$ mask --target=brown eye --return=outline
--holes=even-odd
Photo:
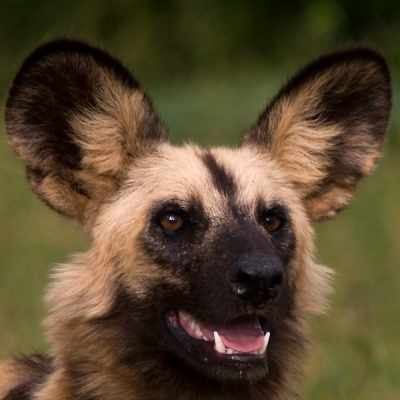
[[[263,222],[264,227],[267,231],[271,233],[275,232],[280,228],[282,224],[282,220],[279,216],[272,214],[267,214]]]
[[[175,231],[179,230],[182,226],[183,224],[183,220],[181,216],[177,214],[172,213],[168,213],[161,216],[160,221],[161,226],[165,229],[171,231]]]

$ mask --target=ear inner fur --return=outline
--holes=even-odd
[[[317,221],[331,218],[349,203],[353,196],[358,181],[364,176],[370,173],[380,156],[391,106],[390,76],[386,62],[380,54],[368,48],[357,48],[335,53],[322,57],[305,68],[284,87],[261,115],[257,123],[243,138],[242,145],[251,147],[258,152],[267,152],[278,161],[287,173],[288,179],[302,194],[311,219]]]
[[[61,213],[85,225],[98,204],[104,201],[113,194],[123,178],[127,166],[134,159],[156,150],[158,145],[167,140],[167,131],[153,110],[151,102],[138,83],[120,63],[103,51],[80,42],[68,40],[61,40],[41,46],[26,60],[14,81],[6,107],[6,123],[10,143],[18,155],[26,163],[28,180],[36,194],[46,203]]]

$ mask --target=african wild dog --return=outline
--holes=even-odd
[[[306,66],[281,90],[242,139],[239,149],[217,148],[201,149],[191,144],[178,148],[167,143],[167,130],[154,111],[150,101],[138,83],[120,63],[102,51],[79,42],[64,40],[45,44],[28,57],[14,81],[6,107],[6,122],[11,145],[25,164],[29,184],[42,201],[80,225],[93,241],[92,250],[57,268],[46,300],[51,312],[46,323],[54,354],[0,363],[0,397],[7,399],[65,400],[136,399],[279,400],[293,398],[299,365],[307,345],[306,316],[323,311],[330,270],[313,262],[313,223],[331,218],[351,201],[358,181],[370,173],[379,158],[391,106],[390,76],[385,60],[372,49],[356,48],[327,55]]]

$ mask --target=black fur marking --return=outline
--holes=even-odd
[[[32,390],[34,387],[29,383],[25,384],[24,384],[17,386],[19,387],[14,388],[8,393],[4,399],[5,400],[31,400],[31,396]]]
[[[59,40],[41,46],[28,57],[17,74],[10,92],[6,108],[6,121],[10,138],[16,137],[15,148],[19,156],[28,164],[31,169],[42,170],[42,175],[50,171],[61,176],[64,170],[80,170],[83,154],[77,139],[78,133],[74,131],[70,123],[71,118],[83,114],[89,109],[98,109],[97,99],[100,82],[96,70],[103,70],[114,77],[129,89],[133,91],[141,89],[138,83],[123,65],[105,52],[81,42],[70,40]],[[168,132],[154,111],[150,99],[144,94],[142,106],[146,115],[138,128],[138,140],[143,148],[150,148],[153,142],[166,141]],[[78,193],[87,195],[79,184],[72,183],[70,178],[68,184]]]
[[[36,163],[38,167],[51,165],[71,169],[79,169],[82,158],[81,149],[75,140],[76,135],[69,123],[70,116],[84,112],[86,108],[96,108],[95,92],[98,84],[96,77],[84,61],[94,61],[99,67],[108,71],[124,84],[133,90],[139,88],[139,84],[119,62],[104,52],[98,49],[77,41],[62,40],[49,43],[40,47],[26,59],[15,79],[11,89],[6,109],[6,118],[9,128],[8,132],[10,136],[16,135],[21,140],[26,142],[25,147],[30,148],[36,147]],[[22,112],[23,120],[18,120],[18,127],[14,128],[13,121],[14,117],[13,110],[18,110]],[[75,62],[78,58],[82,63]]]
[[[149,98],[145,96],[146,107],[148,108],[148,112],[146,116],[140,123],[138,127],[138,140],[149,147],[153,143],[158,143],[161,141],[167,141],[168,137],[168,129],[164,125],[152,108],[152,103]]]
[[[206,152],[206,153],[202,155],[202,159],[205,165],[209,171],[215,186],[221,194],[225,195],[228,198],[233,198],[237,191],[237,186],[233,176],[222,166],[217,162],[215,158],[210,152]]]
[[[83,187],[83,182],[78,181],[80,180],[75,179],[74,175],[68,171],[65,172],[67,173],[62,174],[58,177],[57,178],[61,181],[67,183],[70,188],[77,193],[88,198],[89,199],[91,199],[91,194],[87,188],[89,185],[88,183],[86,187],[84,185]]]
[[[36,184],[34,185],[40,185],[46,177],[48,174],[41,170],[27,167],[26,170],[27,179],[28,181],[32,181]]]
[[[44,44],[35,50],[33,54],[26,59],[22,66],[21,71],[30,69],[29,68],[49,55],[54,56],[60,54],[64,54],[68,56],[75,54],[78,54],[84,57],[91,57],[103,68],[107,69],[119,79],[123,83],[131,89],[136,89],[140,87],[139,83],[136,80],[126,68],[119,61],[102,50],[77,40],[61,39]]]
[[[35,355],[33,356],[16,360],[16,365],[22,369],[29,377],[27,381],[10,391],[4,399],[5,400],[31,400],[35,389],[46,380],[49,375],[54,372],[53,359],[42,355]]]
[[[151,222],[147,230],[142,233],[142,240],[144,247],[151,258],[162,267],[181,269],[190,268],[193,264],[193,258],[198,250],[203,238],[209,227],[209,221],[201,204],[196,198],[193,198],[189,204],[183,204],[177,200],[162,201],[153,205],[151,212]],[[162,214],[171,212],[176,213],[182,217],[183,225],[177,232],[167,232],[159,225],[159,219]]]
[[[243,219],[239,221],[227,221],[226,226],[217,227],[207,239],[207,243],[202,247],[202,252],[197,260],[199,271],[192,288],[196,302],[189,311],[193,312],[201,318],[227,322],[241,315],[247,315],[250,309],[254,312],[265,312],[268,308],[268,304],[263,304],[258,306],[238,298],[231,290],[228,278],[228,272],[238,258],[244,254],[276,255],[282,261],[284,272],[286,276],[292,254],[282,254],[282,250],[289,247],[290,239],[284,233],[281,239],[275,240],[269,236],[257,222]],[[289,307],[287,295],[283,294],[273,302],[283,316]],[[204,295],[204,287],[207,287],[207,295]],[[282,243],[287,244],[282,247]],[[287,284],[287,278],[284,283]]]
[[[317,114],[312,118],[323,124],[333,124],[338,123],[348,125],[348,133],[352,134],[352,125],[356,126],[362,121],[368,122],[379,129],[369,129],[368,133],[382,142],[386,126],[387,117],[390,111],[391,105],[390,73],[385,59],[377,52],[368,48],[360,47],[337,52],[323,56],[306,66],[296,75],[280,90],[260,116],[256,124],[244,138],[253,142],[262,147],[269,146],[273,138],[269,129],[269,116],[271,111],[283,98],[293,95],[298,92],[309,82],[316,79],[331,68],[341,64],[348,65],[358,62],[360,66],[369,61],[374,62],[381,76],[375,75],[374,81],[375,86],[370,85],[366,87],[360,86],[356,76],[354,76],[353,90],[347,90],[339,96],[335,91],[341,84],[340,78],[335,78],[339,81],[333,91],[323,93],[322,103],[327,105],[322,113]],[[375,100],[376,97],[383,100],[378,105]],[[349,115],[354,114],[354,110],[358,110],[350,120]],[[348,83],[349,79],[341,78]]]
[[[282,224],[278,231],[269,234],[272,244],[285,265],[288,265],[295,255],[296,247],[296,237],[293,229],[293,225],[290,217],[290,213],[286,206],[278,203],[267,206],[261,198],[257,203],[256,210],[256,220],[262,225],[265,216],[267,212],[272,212],[282,219]]]
[[[359,62],[359,65],[365,64],[368,61],[372,61],[376,63],[386,83],[390,83],[390,73],[385,59],[377,52],[368,48],[361,47],[352,49],[335,52],[321,57],[306,66],[294,77],[285,85],[272,102],[268,109],[272,108],[275,103],[281,99],[296,92],[303,86],[310,81],[321,75],[326,71],[333,67],[340,64],[349,65],[355,62]],[[332,104],[329,93],[324,93],[329,105]],[[345,107],[340,107],[342,111],[346,112],[351,111]],[[368,98],[364,98],[363,104],[368,101]],[[392,97],[388,94],[388,98]],[[381,89],[387,90],[381,87]]]
[[[58,40],[44,45],[35,51],[35,52],[24,64],[22,68],[27,68],[41,58],[51,54],[51,55],[64,54],[68,56],[79,54],[83,57],[93,58],[99,66],[107,70],[112,74],[127,87],[133,91],[141,88],[139,83],[125,67],[116,59],[100,49],[79,41],[71,40]],[[138,129],[139,135],[147,140],[152,140],[167,139],[167,131],[158,117],[152,110],[152,101],[145,95],[144,100],[150,112],[149,113]]]
[[[69,118],[96,104],[94,96],[95,82],[87,76],[87,72],[81,66],[73,65],[64,53],[44,54],[41,47],[37,56],[36,52],[26,61],[14,81],[6,107],[6,118],[9,136],[18,136],[19,140],[25,142],[24,147],[35,150],[34,162],[38,167],[61,166],[57,168],[79,169],[82,157],[81,150],[75,140],[76,135],[69,123]],[[23,118],[15,128],[12,120],[18,118],[14,115],[14,110],[19,110]],[[50,57],[49,61],[44,57]]]
[[[221,386],[211,379],[207,379],[207,385],[204,379],[199,380],[197,375],[178,357],[170,350],[171,339],[160,316],[166,302],[164,298],[176,297],[174,287],[159,286],[149,294],[146,302],[142,302],[129,292],[127,288],[120,286],[115,304],[112,310],[105,316],[92,321],[94,329],[103,331],[108,338],[113,338],[123,346],[115,346],[115,351],[119,356],[120,363],[131,367],[133,379],[147,394],[146,398],[153,398],[152,393],[154,393],[154,398],[159,398],[160,389],[164,394],[166,399],[179,398],[179,392],[184,398],[186,393],[190,399],[195,392],[200,399],[202,395],[209,395],[215,389],[217,393],[221,391]],[[163,370],[162,376],[158,371]]]
[[[183,211],[178,202],[155,204],[149,226],[141,235],[142,246],[148,257],[162,269],[167,268],[172,274],[189,282],[194,295],[197,300],[192,309],[187,309],[206,319],[212,319],[216,321],[227,320],[240,316],[247,312],[247,303],[238,300],[231,292],[227,278],[227,271],[237,258],[246,253],[254,253],[279,256],[286,271],[295,253],[296,245],[296,240],[287,209],[280,205],[275,205],[274,209],[284,220],[282,228],[274,234],[269,234],[262,226],[260,219],[262,214],[266,209],[264,204],[260,201],[256,210],[247,210],[243,208],[238,211],[241,215],[227,213],[225,223],[221,225],[213,226],[199,204]],[[179,213],[184,221],[182,228],[174,232],[165,232],[158,222],[160,213],[167,212]],[[182,303],[190,307],[192,299],[187,299]],[[204,287],[207,287],[207,296],[204,295]],[[202,309],[207,310],[202,315]]]
[[[214,305],[206,305],[198,302],[198,297],[192,298],[181,293],[173,286],[164,283],[156,285],[147,294],[145,299],[138,298],[126,288],[120,285],[117,292],[117,298],[112,309],[105,316],[91,321],[93,331],[98,333],[97,345],[110,349],[117,358],[117,364],[130,367],[125,372],[132,371],[131,379],[139,393],[143,392],[143,398],[158,398],[161,389],[166,400],[181,398],[233,398],[237,399],[248,398],[260,399],[273,396],[286,372],[286,368],[282,361],[282,357],[290,347],[292,352],[300,354],[304,351],[305,339],[297,325],[297,321],[290,311],[291,299],[289,294],[285,293],[285,301],[276,306],[270,314],[275,326],[268,351],[268,373],[259,370],[249,386],[248,379],[234,379],[232,374],[221,367],[195,361],[170,334],[164,323],[163,313],[169,309],[188,309],[194,315],[202,315],[214,320],[213,311]],[[212,299],[213,294],[209,289],[210,279],[202,283],[201,296],[207,299]],[[228,296],[218,307],[222,308],[222,313],[226,312],[226,305],[231,302]],[[74,376],[82,377],[80,366],[76,363]],[[194,282],[199,277],[196,273],[187,278]],[[199,380],[199,372],[203,378]]]

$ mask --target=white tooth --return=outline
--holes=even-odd
[[[203,335],[203,334],[198,324],[197,324],[196,328],[195,333],[197,337],[197,338],[202,339]]]
[[[266,351],[270,337],[270,332],[267,332],[264,337],[264,342],[263,346],[259,349],[258,354],[262,354]]]
[[[226,353],[229,354],[234,354],[234,350],[230,348],[226,348]]]
[[[193,330],[196,330],[197,324],[195,320],[193,319],[190,320],[190,325]]]
[[[183,311],[179,311],[179,317],[184,320],[189,321],[190,321],[192,317],[187,312]]]
[[[215,331],[214,334],[215,344],[215,348],[217,352],[221,353],[225,353],[226,351],[226,349],[218,333],[218,332]]]
[[[193,318],[190,320],[190,326],[195,332],[196,330],[198,325],[197,324]]]
[[[211,340],[207,338],[201,330],[201,339],[205,341],[209,341]]]

